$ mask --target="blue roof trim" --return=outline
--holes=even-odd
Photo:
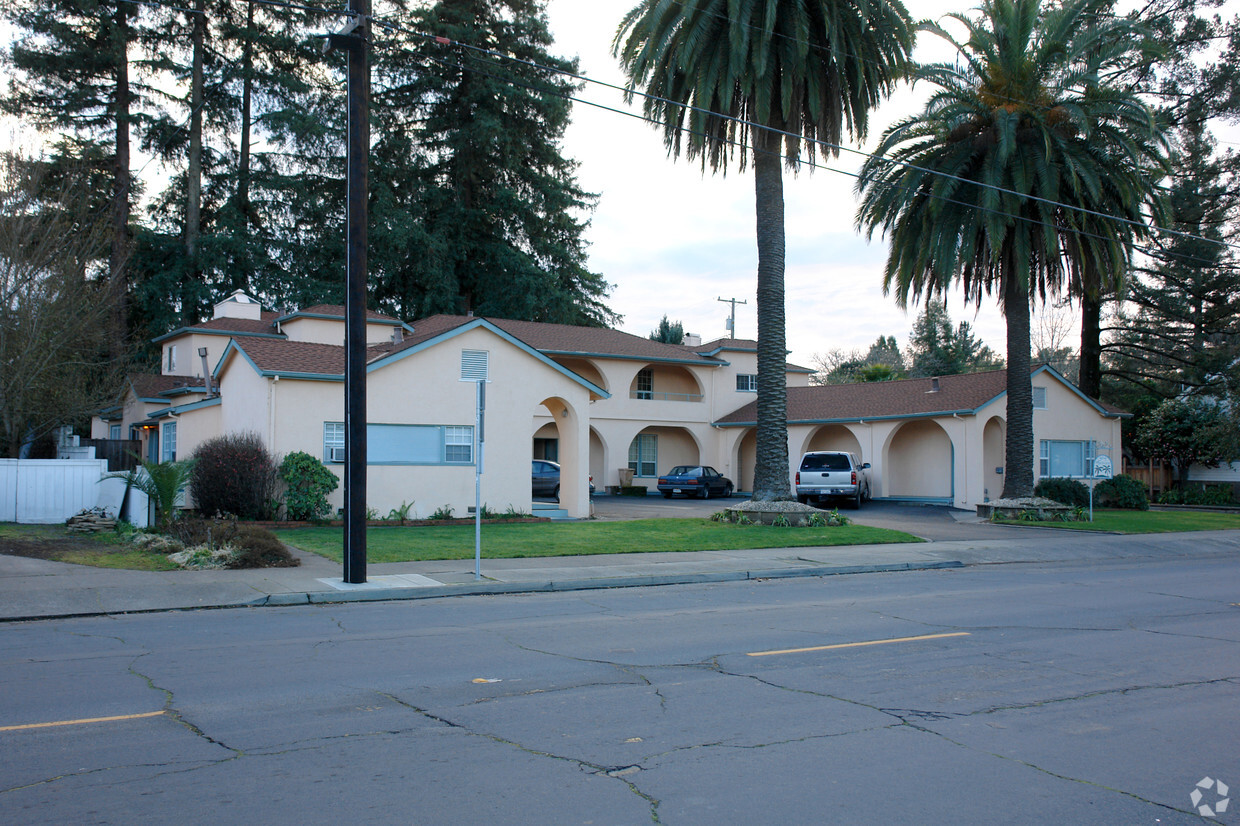
[[[195,327],[182,327],[161,336],[151,339],[152,343],[158,343],[172,338],[190,334],[197,335],[207,335],[233,337],[253,337],[264,338],[287,339],[286,335],[275,333],[259,333],[244,331],[231,331],[220,329],[206,329]]]
[[[876,416],[866,416],[846,418],[800,419],[787,419],[787,425],[865,423],[875,421],[884,421],[942,417],[949,417],[957,415],[976,415],[976,411],[964,409],[956,410],[937,411],[925,413],[896,414]],[[756,421],[744,422],[713,422],[711,426],[720,427],[750,427],[758,425]]]
[[[279,324],[300,318],[309,318],[344,322],[346,318],[344,315],[334,315],[323,313],[312,313],[296,311],[275,319],[274,323]],[[377,324],[389,326],[399,326],[409,333],[414,333],[414,328],[403,321],[393,318],[374,318],[366,317],[365,324]]]
[[[222,402],[222,397],[216,396],[209,399],[199,401],[184,405],[176,406],[149,414],[147,420],[166,418],[181,414],[182,413],[214,406],[219,406]]]
[[[549,349],[539,351],[540,352],[562,356],[569,356],[587,358],[597,358],[636,361],[651,363],[661,363],[704,366],[715,367],[724,366],[727,362],[711,361],[704,361],[700,358],[696,359],[684,359],[653,357],[621,355],[609,353],[574,351],[565,351]]]
[[[366,366],[368,373],[394,362],[449,340],[469,331],[480,327],[485,329],[504,340],[604,399],[610,398],[611,394],[549,358],[542,352],[537,350],[483,318],[475,318],[452,329],[395,353],[375,360]]]

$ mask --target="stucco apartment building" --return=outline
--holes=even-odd
[[[446,505],[463,514],[474,502],[476,381],[487,382],[481,499],[493,510],[531,510],[530,460],[543,457],[561,463],[561,507],[571,516],[587,516],[590,478],[599,489],[617,486],[624,468],[653,491],[655,476],[678,464],[711,464],[745,491],[752,488],[755,449],[756,343],[739,339],[671,346],[614,330],[440,314],[408,324],[373,312],[367,319],[368,505],[380,513],[410,502],[421,516]],[[123,403],[95,418],[93,438],[139,438],[149,459],[187,458],[202,441],[229,432],[256,432],[277,456],[299,449],[320,457],[339,475],[343,472],[344,309],[322,305],[284,314],[264,310],[253,298],[237,293],[217,305],[212,320],[161,336],[162,375],[132,377]],[[966,509],[998,495],[1002,485],[1006,409],[1004,372],[858,385],[811,387],[807,368],[788,365],[790,474],[806,449],[846,449],[872,464],[874,496],[945,503]],[[1034,370],[1036,469],[1039,475],[1086,475],[1096,452],[1119,456],[1121,413],[1088,399],[1047,366]]]

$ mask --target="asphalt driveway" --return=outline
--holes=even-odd
[[[1029,539],[1030,533],[1061,536],[1055,529],[993,524],[978,519],[975,513],[944,506],[872,501],[866,503],[859,511],[841,508],[840,512],[857,524],[900,530],[931,541],[1013,538],[1015,534]],[[633,497],[599,495],[594,498],[595,518],[603,520],[619,520],[649,518],[704,518],[728,506],[739,504],[747,500],[745,496],[705,500],[675,497],[669,500],[659,496]]]

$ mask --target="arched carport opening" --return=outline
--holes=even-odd
[[[904,423],[891,434],[886,447],[884,492],[887,498],[951,502],[954,494],[954,450],[949,434],[937,423],[928,419],[919,419]]]
[[[699,464],[701,460],[701,447],[691,432],[683,428],[668,426],[648,426],[638,433],[628,447],[628,467],[634,470],[635,484],[642,484],[653,487],[659,474],[664,473],[673,466],[683,464]]]
[[[610,392],[605,377],[592,361],[582,358],[572,358],[558,357],[554,359],[556,363],[578,375],[601,389]]]
[[[738,491],[753,491],[756,462],[756,428],[747,428],[743,436],[737,441],[733,458],[733,467],[735,471],[735,476],[733,480]]]
[[[1005,478],[1006,423],[1001,417],[994,416],[987,421],[983,431],[983,464],[984,478],[983,501],[999,498],[1002,494]]]
[[[608,466],[607,456],[608,452],[606,444],[597,430],[591,425],[589,433],[589,470],[590,476],[595,485],[601,490],[605,479],[605,470]]]
[[[531,448],[531,459],[543,458],[560,464],[560,480],[559,499],[560,507],[571,516],[589,516],[588,489],[589,465],[589,448],[588,429],[572,406],[565,400],[559,397],[551,397],[542,401],[541,405],[551,415],[551,422],[543,425],[535,432]]]
[[[871,461],[870,457],[864,456],[859,441],[849,428],[841,424],[823,425],[815,430],[805,442],[800,453],[815,451],[838,451],[856,454],[864,462]],[[795,462],[799,461],[800,455],[789,457]]]

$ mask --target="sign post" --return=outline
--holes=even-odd
[[[485,379],[481,379],[476,382],[476,412],[475,501],[475,580],[481,580],[480,564],[481,554],[481,528],[482,506],[480,487],[482,474],[484,470],[483,463],[485,436],[484,432],[485,412]]]
[[[1093,468],[1093,472],[1089,486],[1090,496],[1090,521],[1093,522],[1093,491],[1098,481],[1112,478],[1113,474],[1113,466],[1111,458],[1106,455],[1098,455],[1094,457]]]

